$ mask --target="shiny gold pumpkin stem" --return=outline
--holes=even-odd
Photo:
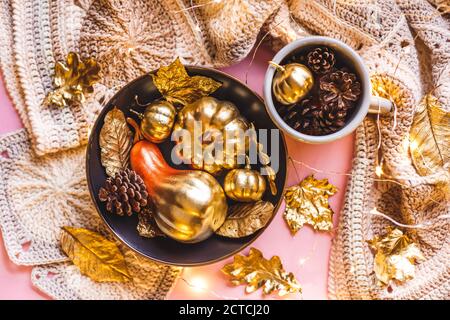
[[[278,71],[283,72],[285,71],[285,68],[282,66],[272,61],[267,62],[273,67],[277,69]]]
[[[126,120],[129,125],[132,126],[135,131],[135,135],[134,137],[133,144],[135,144],[139,141],[143,139],[142,133],[139,126],[134,119],[128,117]]]
[[[245,168],[249,170],[251,169],[250,159],[249,159],[248,155],[245,155]]]
[[[143,114],[132,109],[129,110],[140,118],[138,119],[142,119],[141,120],[145,117],[144,116]]]

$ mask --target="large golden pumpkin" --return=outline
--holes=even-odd
[[[249,127],[247,120],[241,116],[238,109],[233,103],[216,99],[212,97],[204,97],[191,104],[185,106],[178,114],[173,133],[174,137],[184,137],[177,140],[177,154],[183,161],[188,161],[193,168],[197,169],[201,169],[213,174],[219,173],[222,169],[232,169],[237,167],[238,161],[238,155],[245,155],[248,145],[248,139],[241,139],[244,137],[240,133],[244,134]],[[189,137],[185,137],[182,132],[184,130],[189,133]],[[217,148],[217,146],[222,146],[222,148]]]

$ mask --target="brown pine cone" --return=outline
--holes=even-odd
[[[311,69],[316,73],[321,74],[327,73],[327,72],[331,71],[335,63],[335,56],[332,50],[325,47],[318,47],[308,53],[307,58],[308,64]]]
[[[320,79],[320,97],[324,104],[327,104],[333,101],[337,101],[338,107],[342,109],[347,109],[352,106],[352,102],[356,102],[361,94],[361,86],[355,74],[348,72],[343,71],[339,70],[331,73],[325,76]]]
[[[337,131],[345,125],[345,121],[347,114],[347,109],[340,109],[338,106],[336,101],[332,101],[329,103],[324,105],[319,101],[311,97],[307,97],[300,102],[299,104],[288,107],[280,111],[280,114],[286,123],[296,130],[303,133],[316,136],[330,134]]]
[[[321,129],[325,134],[329,134],[337,131],[345,125],[345,120],[348,114],[347,109],[342,109],[338,107],[337,101],[332,101],[327,104],[323,105],[321,109],[318,114],[318,121]]]
[[[119,215],[127,214],[129,216],[134,212],[139,213],[141,209],[147,206],[148,202],[148,194],[143,180],[137,173],[129,169],[125,169],[117,173],[114,178],[110,177],[105,181],[105,186],[100,188],[99,193],[99,200],[106,203],[106,208],[108,212],[114,212]]]
[[[320,127],[318,122],[316,116],[319,112],[321,107],[318,101],[317,101],[311,97],[303,98],[300,103],[288,106],[285,106],[279,109],[279,113],[280,115],[286,123],[296,130],[306,134],[320,135]]]

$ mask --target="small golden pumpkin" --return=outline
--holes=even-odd
[[[166,101],[156,101],[147,106],[143,114],[133,110],[131,111],[138,115],[141,120],[140,128],[142,134],[144,138],[154,143],[160,143],[166,139],[170,135],[175,119],[177,113],[175,108],[170,102]]]
[[[272,90],[273,88],[273,94],[277,101],[285,105],[293,104],[298,102],[307,95],[314,85],[314,78],[312,72],[304,65],[297,63],[291,63],[284,66],[281,66],[273,62],[269,63],[278,70],[277,71],[273,79]]]
[[[238,155],[244,155],[248,149],[248,139],[240,139],[240,132],[244,133],[249,129],[249,125],[246,119],[241,116],[238,109],[233,103],[216,99],[212,97],[203,97],[193,103],[187,105],[179,111],[177,119],[174,126],[173,136],[176,137],[185,130],[190,134],[188,144],[182,139],[176,141],[177,146],[176,153],[181,159],[190,163],[191,167],[204,170],[215,175],[223,169],[232,169],[237,167],[237,161]],[[221,154],[209,154],[207,150],[213,150],[217,143],[221,143],[223,148]]]
[[[245,168],[234,169],[227,173],[224,182],[224,186],[225,194],[230,198],[236,201],[244,202],[248,202],[257,201],[261,199],[266,189],[266,183],[264,177],[257,171],[251,169],[248,157],[246,155],[246,164]]]

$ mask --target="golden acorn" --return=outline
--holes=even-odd
[[[265,180],[261,174],[257,171],[251,169],[249,161],[248,156],[246,156],[246,164],[245,168],[234,169],[227,173],[224,182],[224,189],[227,196],[232,199],[236,201],[244,202],[248,202],[257,201],[261,199],[266,189],[266,184]]]
[[[163,141],[170,135],[175,119],[177,112],[174,106],[170,102],[166,101],[156,101],[147,106],[145,110],[144,114],[131,110],[134,113],[141,119],[140,130],[144,138],[154,143],[159,143]]]
[[[297,63],[292,63],[282,66],[270,61],[270,64],[277,69],[277,71],[273,79],[273,86],[272,84],[273,94],[277,101],[285,105],[293,104],[298,102],[309,93],[314,84],[314,78],[312,72],[304,65]]]

